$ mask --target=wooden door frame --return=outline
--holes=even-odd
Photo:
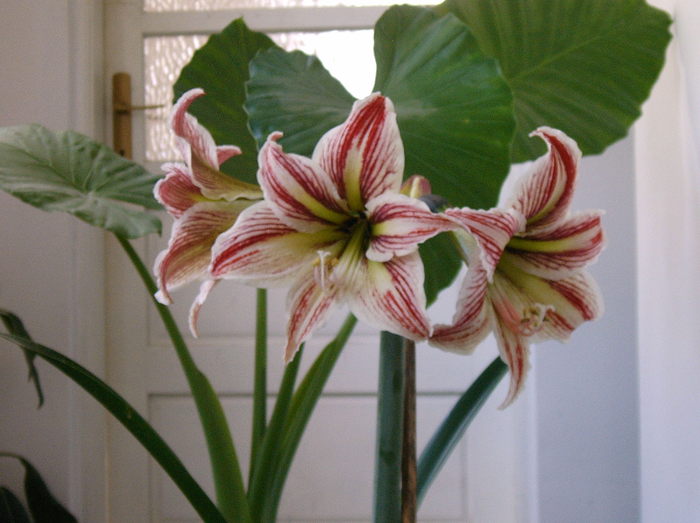
[[[70,307],[70,356],[100,376],[105,375],[104,252],[104,231],[86,226],[76,220],[71,224],[71,245],[72,261]],[[104,44],[103,33],[103,0],[76,0],[65,3],[68,14],[69,47],[70,115],[69,128],[87,135],[97,140],[104,141],[105,113],[103,109],[105,95],[103,57]],[[72,387],[70,399],[70,465],[69,479],[70,505],[75,508],[78,520],[96,522],[107,521],[106,488],[106,427],[107,413],[95,400],[78,387]]]

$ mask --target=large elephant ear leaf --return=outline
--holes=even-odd
[[[629,127],[640,114],[640,106],[648,96],[664,62],[665,49],[670,39],[669,27],[671,20],[666,13],[650,6],[642,0],[447,0],[436,10],[453,13],[469,26],[484,51],[498,60],[514,95],[517,128],[512,150],[512,159],[517,162],[535,158],[544,151],[541,141],[528,139],[528,134],[538,126],[547,125],[561,129],[577,141],[584,154],[599,154],[609,145],[626,135]]]
[[[270,49],[258,55],[250,64],[251,78],[247,87],[249,92],[246,108],[250,115],[251,127],[259,144],[263,144],[269,134],[274,131],[281,131],[285,134],[280,142],[286,151],[311,156],[315,146],[324,133],[343,122],[348,116],[354,100],[338,80],[329,73],[317,57],[304,54],[300,51],[286,52],[281,49]]]
[[[195,53],[191,61],[183,69],[174,86],[175,98],[192,88],[198,87],[204,89],[206,96],[201,97],[192,104],[189,110],[210,133],[218,144],[231,144],[239,146],[243,153],[225,162],[221,167],[222,171],[244,181],[255,183],[257,168],[257,150],[256,143],[248,127],[248,116],[244,108],[246,96],[245,84],[249,78],[249,62],[259,52],[275,45],[270,38],[259,32],[251,31],[241,19],[236,19],[219,33],[212,35],[204,46]]]
[[[90,224],[107,230],[126,238],[137,238],[161,230],[160,219],[142,209],[161,209],[160,204],[153,198],[153,187],[158,177],[147,172],[143,167],[120,156],[111,149],[81,134],[71,131],[53,132],[39,125],[34,125],[0,128],[0,188],[31,205],[47,211],[61,211],[70,213]]]
[[[512,112],[512,97],[495,60],[484,55],[467,27],[453,16],[439,17],[429,9],[398,5],[388,10],[377,23],[375,30],[375,54],[377,62],[375,89],[389,97],[394,103],[406,157],[406,174],[420,174],[429,179],[434,193],[444,196],[453,205],[487,209],[495,204],[501,184],[509,169],[509,149],[514,127]]]

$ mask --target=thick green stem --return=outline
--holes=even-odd
[[[257,289],[256,323],[255,364],[255,376],[253,402],[253,410],[249,483],[252,484],[254,471],[259,449],[262,443],[266,429],[267,376],[267,289]]]
[[[403,415],[405,354],[403,348],[403,340],[400,336],[386,332],[381,332],[378,397],[374,492],[374,523],[395,523],[401,520],[401,461],[403,430]]]
[[[141,278],[159,314],[172,342],[185,375],[197,408],[208,448],[216,493],[217,504],[224,515],[230,522],[250,522],[251,520],[242,476],[231,433],[219,398],[207,378],[197,367],[169,309],[157,301],[154,296],[157,291],[157,287],[150,273],[128,240],[116,236]]]
[[[430,485],[463,435],[469,425],[507,371],[507,366],[498,356],[480,375],[459,399],[432,437],[421,454],[418,465],[418,505],[422,501]]]

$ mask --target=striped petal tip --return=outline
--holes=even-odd
[[[317,144],[312,157],[332,179],[340,195],[352,210],[361,211],[369,200],[388,192],[395,193],[400,191],[404,168],[404,151],[392,102],[377,92],[365,98],[355,102],[350,114],[344,123],[326,133]]]
[[[547,127],[541,127],[530,134],[544,139],[549,151],[534,162],[530,170],[522,175],[514,171],[506,180],[503,185],[499,204],[499,208],[512,208],[522,213],[527,221],[528,229],[543,228],[558,220],[568,212],[575,187],[581,153],[576,143],[561,131]]]
[[[259,199],[262,195],[259,187],[253,184],[247,183],[226,175],[219,170],[220,164],[235,156],[241,154],[241,150],[237,146],[229,145],[217,146],[208,130],[198,123],[197,119],[187,112],[192,103],[205,94],[202,89],[196,88],[185,92],[176,103],[173,108],[170,119],[171,128],[177,138],[177,144],[185,163],[192,183],[198,187],[202,195],[207,199],[232,201],[240,198],[253,199]]]
[[[154,266],[159,291],[155,297],[162,303],[169,305],[172,301],[170,291],[187,283],[206,276],[211,257],[211,248],[219,234],[231,227],[240,213],[245,207],[246,203],[238,202],[234,204],[223,202],[201,202],[192,206],[174,222],[168,247],[157,256]]]

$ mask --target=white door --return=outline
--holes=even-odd
[[[172,99],[171,86],[184,63],[209,35],[242,14],[253,29],[268,32],[279,44],[310,52],[326,50],[335,41],[337,50],[319,56],[357,97],[369,93],[373,79],[371,27],[384,7],[339,7],[326,0],[323,8],[270,6],[268,0],[105,0],[107,77],[120,70],[132,74],[134,104],[169,103]],[[378,355],[378,335],[372,328],[360,324],[334,371],[302,441],[282,498],[279,521],[369,521],[371,517]],[[115,242],[108,250],[108,381],[146,415],[207,489],[212,491],[204,440],[186,383],[165,333],[141,285]],[[527,497],[525,453],[530,389],[517,405],[502,413],[495,408],[506,392],[498,390],[434,484],[419,514],[421,521],[523,521]],[[189,343],[195,358],[222,397],[244,470],[249,449],[253,359],[254,289],[225,282],[216,289],[200,315],[201,337]],[[130,435],[115,423],[109,431],[109,510],[112,522],[164,521],[197,521],[196,515],[160,468],[149,459]],[[472,358],[449,355],[423,345],[418,347],[418,442],[419,450],[462,391],[497,353],[492,343],[488,343]],[[165,123],[168,110],[134,114],[134,157],[157,173],[160,161],[173,159]],[[272,292],[270,298],[270,394],[274,394],[282,372],[283,292]],[[344,315],[340,313],[309,343],[304,358],[302,372],[341,323]],[[166,241],[170,222],[165,216],[166,234],[160,239],[153,237],[136,244],[149,265]],[[177,292],[173,312],[183,328],[195,287]],[[450,309],[439,312],[443,319],[452,315]],[[298,6],[316,1],[290,0]]]

